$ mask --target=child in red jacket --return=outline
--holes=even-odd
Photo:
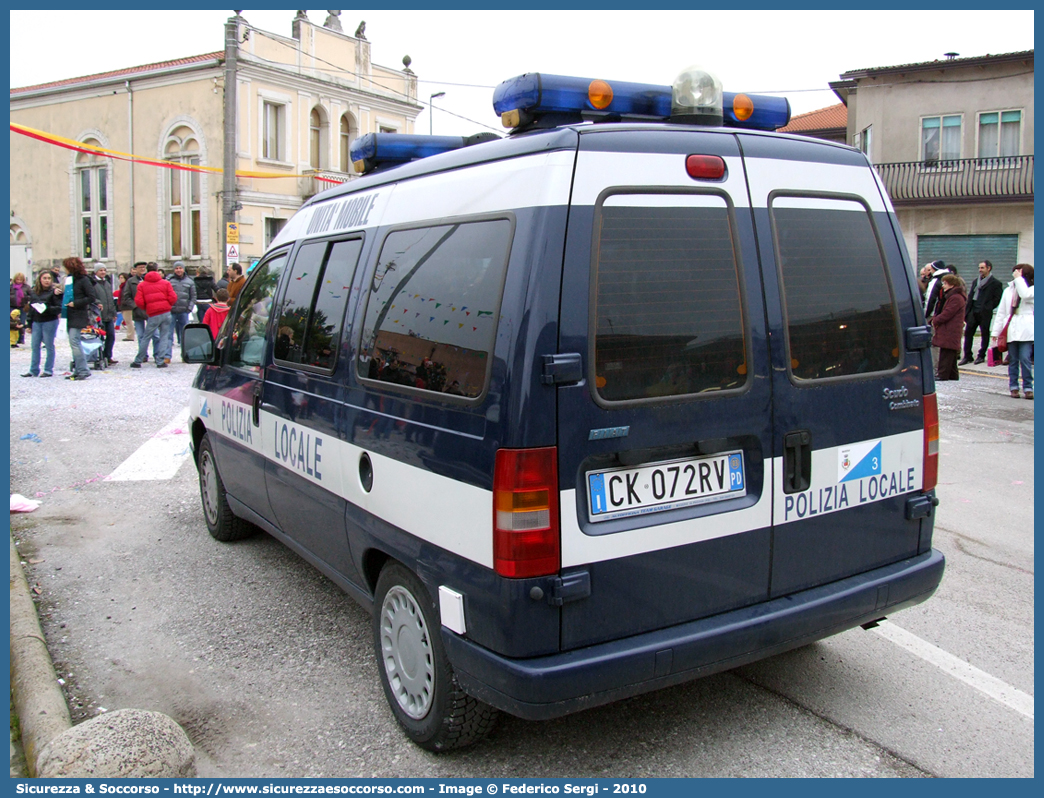
[[[207,310],[203,319],[203,323],[209,325],[215,340],[217,339],[219,330],[227,315],[230,308],[228,304],[229,294],[226,289],[222,288],[215,292],[215,300]]]

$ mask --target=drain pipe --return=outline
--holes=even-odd
[[[135,186],[134,182],[135,164],[132,159],[129,163],[130,172],[129,191],[130,236],[129,240],[130,250],[130,263],[126,271],[129,273],[130,267],[136,260],[135,231]],[[134,153],[133,116],[133,96],[130,81],[126,80],[125,84],[128,100],[128,152]]]

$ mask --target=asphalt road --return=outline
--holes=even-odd
[[[11,490],[44,502],[35,513],[12,516],[12,527],[37,597],[43,627],[76,722],[108,709],[131,707],[164,711],[183,725],[197,747],[201,776],[648,777],[687,776],[1033,776],[1033,695],[1033,402],[1008,398],[1005,382],[993,376],[966,375],[960,382],[939,385],[942,454],[935,544],[947,556],[947,572],[936,596],[872,631],[858,630],[727,673],[550,722],[532,723],[505,716],[492,736],[473,749],[439,757],[416,748],[399,732],[381,692],[372,653],[369,617],[324,577],[265,534],[230,546],[210,539],[202,517],[194,466],[188,459],[171,480],[114,482],[103,480],[184,408],[193,369],[178,362],[166,370],[129,371],[130,344],[119,343],[119,366],[84,383],[20,379],[29,355],[11,351]],[[964,681],[947,668],[947,653],[975,667]],[[918,642],[915,654],[894,642],[904,629]],[[1007,702],[989,695],[983,685],[996,685]]]

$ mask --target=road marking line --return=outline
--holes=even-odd
[[[190,441],[188,424],[189,408],[185,407],[164,427],[147,441],[107,477],[105,481],[130,481],[165,480],[173,478],[190,453]]]
[[[886,621],[882,621],[880,625],[870,630],[927,662],[934,665],[946,673],[1025,716],[1032,721],[1034,717],[1034,696],[1027,694],[905,630]]]

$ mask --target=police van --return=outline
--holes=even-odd
[[[374,650],[388,704],[407,735],[425,749],[444,750],[476,742],[491,728],[498,710],[527,719],[552,718],[748,663],[879,619],[929,598],[943,577],[944,557],[931,547],[938,461],[938,422],[929,343],[913,271],[885,188],[863,154],[844,145],[775,133],[791,116],[785,99],[726,92],[711,74],[690,68],[668,87],[528,73],[498,86],[493,103],[511,133],[466,138],[371,134],[354,143],[352,155],[366,175],[306,201],[254,268],[215,341],[204,325],[186,327],[185,360],[202,364],[192,390],[191,429],[206,523],[213,538],[229,542],[262,529],[294,550],[373,613]]]

